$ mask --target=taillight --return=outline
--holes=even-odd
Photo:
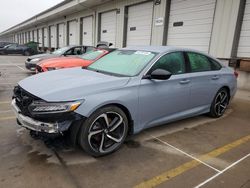
[[[238,72],[234,71],[234,75],[237,79],[239,74],[238,73]]]

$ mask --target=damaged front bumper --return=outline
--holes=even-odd
[[[16,116],[18,122],[21,126],[33,131],[40,132],[49,133],[53,134],[54,133],[61,133],[68,130],[74,120],[73,119],[55,122],[45,122],[36,120],[30,117],[26,116],[22,114],[20,109],[19,108],[16,104],[16,99],[13,99],[11,105]],[[75,120],[79,119],[79,117],[75,119]]]

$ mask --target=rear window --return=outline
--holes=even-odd
[[[94,60],[103,54],[105,52],[102,50],[93,50],[91,51],[90,51],[84,54],[85,55],[78,56],[81,58],[85,60]]]

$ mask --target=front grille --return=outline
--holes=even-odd
[[[43,70],[38,64],[36,67],[37,72],[43,72]]]
[[[13,98],[17,99],[16,100],[16,104],[21,111],[21,115],[22,113],[23,115],[31,117],[31,115],[28,109],[29,106],[33,101],[38,100],[40,99],[32,95],[23,89],[19,86],[16,86],[14,89],[14,93]]]

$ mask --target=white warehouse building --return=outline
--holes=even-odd
[[[122,47],[134,45],[171,45],[196,49],[206,52],[218,58],[250,58],[250,0],[145,0],[66,0],[61,3],[1,33],[0,34],[0,40],[5,41],[16,42],[22,44],[32,41],[39,42],[39,47],[57,48],[68,45],[95,45],[100,41],[107,41],[113,43],[113,47]]]

